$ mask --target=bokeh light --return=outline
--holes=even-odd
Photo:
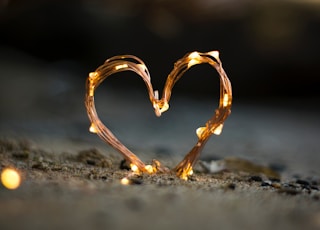
[[[5,168],[1,173],[1,181],[5,188],[6,187],[8,189],[16,189],[20,186],[21,182],[21,178],[19,173],[14,169],[10,168]]]

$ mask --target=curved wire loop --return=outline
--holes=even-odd
[[[188,69],[195,65],[200,64],[207,63],[216,69],[220,77],[220,95],[219,106],[215,111],[214,115],[209,119],[203,127],[199,127],[196,131],[198,138],[197,143],[178,165],[173,169],[181,179],[186,179],[193,173],[192,168],[198,159],[203,148],[211,135],[214,134],[219,135],[222,130],[224,122],[231,112],[232,96],[232,91],[231,84],[223,68],[220,60],[218,50],[205,53],[195,52],[189,53],[175,63],[173,69],[167,78],[161,99],[158,98],[158,92],[153,90],[150,75],[146,66],[142,60],[132,55],[115,56],[106,60],[104,64],[97,68],[95,72],[90,73],[86,83],[86,88],[85,103],[88,115],[91,122],[90,131],[95,133],[103,140],[121,153],[126,160],[131,163],[131,167],[134,172],[143,172],[154,173],[158,171],[163,172],[168,170],[161,166],[158,161],[154,161],[154,165],[145,165],[136,155],[123,145],[103,123],[98,116],[95,106],[94,99],[94,93],[96,88],[109,76],[115,73],[125,71],[132,71],[138,74],[144,80],[148,92],[150,101],[152,104],[156,115],[161,117],[161,114],[169,109],[169,103],[171,96],[172,90],[175,84],[183,75]]]

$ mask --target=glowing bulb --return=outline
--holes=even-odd
[[[123,185],[129,185],[130,184],[130,180],[126,177],[125,177],[121,179],[120,183]]]
[[[206,129],[206,127],[198,127],[200,128],[196,129],[196,133],[198,137],[199,138],[200,138],[202,134]]]
[[[161,109],[160,110],[161,114],[162,113],[168,110],[169,108],[169,104],[165,101]]]
[[[147,68],[146,67],[144,64],[137,64],[137,66],[141,69],[143,69],[141,70],[145,72]]]
[[[146,165],[145,167],[146,171],[150,174],[154,173],[155,171],[152,165]]]
[[[210,55],[215,58],[215,59],[220,61],[219,56],[219,52],[217,51],[212,51],[208,53],[210,54]]]
[[[180,178],[186,181],[188,180],[188,176],[184,174],[181,174]]]
[[[188,57],[191,59],[195,59],[200,57],[199,53],[195,51],[195,52],[190,53]]]
[[[89,78],[93,79],[97,76],[97,72],[90,72],[89,74]]]
[[[191,59],[188,63],[188,68],[189,68],[194,65],[201,63],[199,60],[195,59]]]
[[[126,64],[122,64],[115,66],[115,70],[118,70],[124,68],[128,68],[128,65]]]
[[[16,170],[8,168],[6,169],[4,169],[1,174],[1,181],[4,186],[9,189],[15,189],[19,187],[21,183],[21,179],[19,174]]]
[[[227,93],[225,93],[223,99],[223,107],[227,107],[229,102],[229,97]]]
[[[94,124],[92,123],[90,127],[89,126],[89,131],[92,133],[97,133],[97,130]]]
[[[154,98],[157,100],[159,100],[159,94],[158,90],[155,90],[154,93]]]
[[[90,85],[89,90],[89,94],[92,98],[94,95],[94,86],[92,85]]]
[[[215,135],[220,135],[222,131],[223,127],[223,124],[221,124],[218,126],[217,127],[213,132]]]
[[[139,167],[138,169],[137,165],[133,164],[130,164],[131,169],[134,173],[139,174]]]
[[[188,63],[188,68],[189,68],[194,65],[201,63],[199,59],[200,57],[199,53],[197,52],[191,52],[193,53],[189,54],[188,58],[190,59]]]

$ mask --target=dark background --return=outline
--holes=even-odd
[[[235,98],[276,97],[319,97],[318,86],[320,82],[318,67],[320,48],[320,5],[315,1],[234,1],[213,0],[201,1],[185,0],[187,1],[111,0],[102,1],[94,0],[41,1],[4,0],[0,2],[0,45],[2,62],[15,61],[13,58],[28,58],[39,61],[47,68],[68,73],[68,78],[75,77],[78,82],[83,82],[89,72],[95,69],[111,56],[122,54],[133,54],[143,59],[149,69],[156,88],[161,89],[165,78],[172,68],[174,62],[188,52],[195,51],[205,52],[213,50],[219,50],[224,67],[232,82]],[[195,94],[211,92],[210,76],[197,79],[184,79],[184,90],[192,89]],[[196,75],[211,75],[209,68],[200,67]],[[59,73],[57,77],[63,82],[71,79],[64,79]],[[19,59],[15,64],[25,64]],[[126,81],[126,84],[132,87],[132,83]],[[59,90],[59,83],[54,88]],[[2,74],[1,79],[8,77]],[[139,82],[136,78],[133,82]]]

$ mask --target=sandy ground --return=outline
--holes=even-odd
[[[23,178],[22,186],[13,191],[0,186],[0,229],[125,229],[192,229],[196,228],[213,229],[320,229],[320,195],[319,158],[317,140],[318,129],[312,119],[316,119],[316,115],[312,114],[301,124],[299,114],[286,119],[288,112],[274,110],[248,105],[234,108],[233,115],[227,120],[225,129],[221,136],[212,138],[204,151],[202,160],[209,163],[211,159],[223,159],[230,156],[248,160],[255,164],[272,167],[280,173],[282,180],[272,180],[260,172],[250,172],[247,167],[240,164],[239,168],[212,174],[199,170],[187,181],[180,180],[174,175],[148,175],[134,176],[126,169],[119,168],[122,158],[117,152],[106,145],[95,135],[88,133],[88,121],[77,122],[65,120],[53,120],[53,124],[43,121],[34,128],[35,122],[10,122],[2,123],[2,130],[8,130],[2,136],[0,150],[0,169],[10,166],[19,169]],[[155,157],[168,167],[173,167],[187,150],[185,145],[193,146],[195,135],[183,135],[175,138],[176,133],[187,133],[184,129],[196,115],[186,107],[188,111],[184,125],[174,125],[174,132],[168,132],[156,123],[158,127],[142,126],[146,119],[138,119],[128,131],[120,125],[119,133],[131,149],[148,163]],[[120,180],[125,177],[129,177],[131,185],[122,185]],[[146,132],[132,131],[141,125]],[[272,113],[277,114],[281,120],[274,120]],[[115,115],[111,124],[122,118]],[[151,135],[161,135],[160,141]],[[246,112],[251,116],[249,120],[245,117]]]
[[[0,212],[0,229],[128,229],[192,229],[201,227],[203,229],[320,229],[320,205],[319,180],[314,178],[304,179],[293,178],[289,181],[269,180],[261,174],[252,174],[238,171],[234,172],[228,171],[212,174],[197,172],[188,181],[184,181],[171,174],[147,175],[132,175],[127,169],[120,169],[121,156],[106,152],[102,153],[96,149],[89,149],[78,152],[62,153],[58,154],[40,149],[34,148],[24,141],[17,143],[13,141],[1,140],[0,168],[11,166],[19,170],[23,179],[22,185],[16,190],[11,190],[1,187],[0,192],[1,207]],[[120,180],[125,177],[129,178],[130,185],[122,185]]]
[[[83,103],[84,79],[66,78],[62,81],[59,77],[68,75],[63,72],[54,73],[46,69],[36,67],[38,63],[26,63],[15,68],[4,61],[0,66],[5,77],[0,86],[1,105],[0,140],[0,170],[14,166],[21,174],[23,179],[20,188],[10,191],[0,184],[0,229],[154,229],[312,229],[320,229],[320,184],[319,111],[316,107],[317,98],[302,98],[298,99],[268,98],[268,100],[242,101],[235,98],[231,116],[227,119],[222,135],[212,137],[203,152],[201,160],[209,163],[213,159],[224,159],[231,157],[248,160],[254,165],[262,165],[278,172],[281,179],[270,178],[259,171],[250,171],[248,164],[239,163],[219,173],[207,173],[198,165],[194,175],[187,181],[180,180],[174,175],[168,174],[132,176],[128,170],[120,167],[122,157],[113,149],[104,144],[97,136],[88,132],[89,123]],[[154,158],[172,168],[196,142],[195,129],[204,124],[215,108],[217,99],[196,99],[177,95],[172,100],[170,110],[159,119],[153,113],[151,106],[143,92],[114,90],[106,84],[105,89],[97,93],[97,109],[102,119],[127,146],[146,162]],[[129,176],[130,185],[122,185],[120,180]]]

